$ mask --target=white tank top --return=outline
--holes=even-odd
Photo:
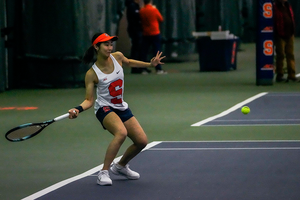
[[[110,54],[110,58],[111,58],[113,62],[114,68],[113,72],[109,74],[105,74],[94,64],[92,67],[95,72],[97,75],[99,82],[98,80],[97,88],[96,92],[97,96],[94,107],[96,113],[100,107],[106,106],[110,106],[114,108],[122,111],[127,109],[128,108],[128,104],[123,100],[124,86],[124,76],[123,69],[114,57]]]

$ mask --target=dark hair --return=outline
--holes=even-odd
[[[82,59],[85,64],[88,64],[92,62],[94,57],[94,54],[96,51],[93,46],[92,44],[87,50],[84,55]],[[104,33],[96,33],[92,38],[91,43],[93,43],[96,38],[102,34]],[[101,43],[100,42],[95,45],[99,47]]]

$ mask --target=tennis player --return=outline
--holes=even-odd
[[[85,78],[86,93],[84,101],[78,106],[69,110],[69,118],[72,119],[77,117],[79,113],[90,108],[94,105],[95,113],[103,128],[107,130],[114,136],[106,151],[103,168],[99,171],[97,182],[100,185],[113,185],[109,175],[109,167],[111,172],[117,175],[121,175],[133,180],[139,179],[140,175],[129,168],[128,162],[136,156],[147,144],[147,137],[143,129],[129,108],[127,103],[123,100],[124,82],[124,75],[122,66],[133,67],[154,67],[160,64],[164,64],[160,61],[166,56],[161,57],[162,52],[157,52],[156,56],[152,58],[150,63],[126,58],[121,52],[113,52],[113,41],[117,41],[118,37],[109,35],[105,33],[94,34],[92,41],[92,45],[86,52],[83,58],[84,63],[93,63],[94,53],[97,55],[97,60],[87,72]],[[120,148],[127,136],[132,140],[133,144],[129,146],[118,163],[113,163],[114,160]],[[94,96],[96,87],[96,98]]]

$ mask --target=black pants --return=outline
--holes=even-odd
[[[149,52],[150,48],[154,51],[151,52],[151,58],[155,56],[158,51],[161,51],[161,36],[159,33],[158,35],[150,36],[143,36],[142,49],[142,60],[146,62],[149,62],[149,58],[148,60],[147,56]],[[156,70],[162,70],[162,69],[161,65],[157,65],[156,68]]]
[[[131,52],[130,57],[131,59],[140,60],[142,59],[141,54],[142,36],[142,32],[128,32],[129,36],[131,40]],[[132,69],[131,67],[131,73],[142,73],[143,70],[145,70],[145,68],[137,68],[133,67]]]

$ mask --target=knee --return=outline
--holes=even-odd
[[[147,138],[144,139],[139,141],[136,143],[136,145],[137,147],[142,150],[144,148],[147,146],[148,142]]]
[[[123,143],[125,140],[127,136],[127,131],[119,131],[115,133],[114,134],[115,140],[116,138],[119,142]]]

